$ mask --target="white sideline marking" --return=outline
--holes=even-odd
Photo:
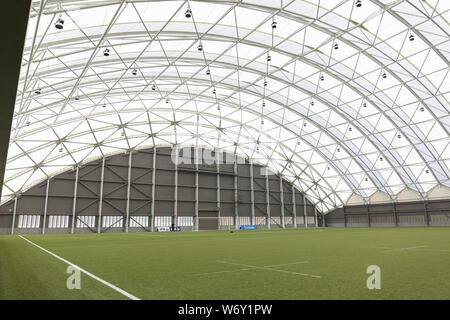
[[[400,248],[387,250],[381,251],[384,252],[392,252],[397,251],[410,250],[422,248],[427,247],[426,245],[421,245],[423,246],[418,246],[412,247]]]
[[[76,268],[90,277],[100,282],[118,292],[132,300],[142,300],[135,296],[110,283],[94,275],[78,266],[59,256],[53,253],[38,245],[24,237],[20,235],[19,236],[19,237],[47,253],[60,260],[67,264]]]
[[[247,268],[242,269],[223,271],[207,273],[199,274],[200,275],[213,274],[231,272],[250,270],[259,269],[267,270],[298,275],[309,277],[317,278],[321,278],[321,276],[303,273],[294,272],[285,270],[276,269],[271,266],[257,266],[242,264],[223,261],[217,261],[218,263],[222,263],[245,267]],[[299,262],[291,263],[288,264],[303,263],[307,263],[307,261],[303,262]],[[287,264],[281,264],[284,265],[289,265]],[[278,266],[282,266],[280,265],[275,265]]]

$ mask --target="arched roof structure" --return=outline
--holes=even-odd
[[[450,78],[449,71],[450,49],[450,2],[441,0],[347,0],[175,1],[107,0],[87,1],[65,0],[32,1],[18,88],[2,197],[3,202],[40,181],[79,164],[99,157],[132,149],[164,145],[205,146],[239,154],[266,165],[299,187],[319,209],[325,212],[345,204],[352,194],[368,199],[376,192],[386,193],[390,199],[406,188],[426,197],[426,192],[438,185],[450,187]],[[63,29],[54,28],[58,19],[64,20]]]

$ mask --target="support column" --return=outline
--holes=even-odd
[[[101,176],[100,185],[99,204],[98,213],[98,222],[97,220],[98,227],[97,232],[100,233],[101,233],[102,221],[102,207],[103,197],[104,181],[104,177],[105,161],[105,157],[103,157],[102,160]]]
[[[48,205],[49,187],[50,183],[50,179],[47,179],[46,190],[45,200],[44,207],[43,225],[42,230],[42,234],[45,234],[46,223],[47,211]]]
[[[396,204],[397,203],[393,202],[393,207],[394,223],[397,228],[398,226],[398,220],[396,208]]]
[[[156,180],[156,158],[157,152],[156,146],[154,146],[153,151],[153,158],[152,185],[152,190],[151,209],[151,217],[150,219],[151,229],[152,233],[154,231],[155,217],[155,198],[156,184],[155,186]]]
[[[307,228],[308,228],[307,214],[306,201],[306,197],[307,196],[303,195],[303,199],[304,215],[304,227]]]
[[[198,175],[199,166],[198,159],[200,158],[197,158],[198,154],[197,153],[198,151],[196,147],[195,151],[196,153],[195,166],[196,164],[195,181],[195,213],[194,228],[197,232],[199,229],[199,173]]]
[[[370,212],[369,204],[366,204],[367,211],[367,215],[368,227],[371,227]]]
[[[293,222],[294,228],[297,228],[297,219],[296,206],[295,189],[294,185],[292,183],[292,195],[293,213]]]
[[[250,180],[251,198],[251,223],[249,224],[254,225],[255,223],[255,207],[254,194],[254,190],[253,171],[253,163],[250,158],[249,160],[250,164]]]
[[[281,215],[281,222],[282,228],[285,228],[285,216],[284,199],[284,195],[283,180],[281,174],[281,172],[279,177],[280,193],[280,197]]]
[[[131,182],[131,178],[132,158],[132,150],[129,151],[128,171],[127,191],[127,195],[126,212],[125,228],[125,232],[129,232],[130,209],[130,200]]]
[[[322,213],[323,221],[322,220],[323,224],[323,227],[326,227],[326,219],[325,221],[326,217],[326,214]]]
[[[318,208],[314,207],[315,224],[316,229],[318,226],[318,222],[317,209]]]
[[[79,173],[79,168],[77,165],[76,170],[75,179],[74,190],[73,203],[72,214],[72,218],[71,233],[73,234],[74,232],[76,216],[76,208],[77,192]]]
[[[15,222],[17,207],[17,199],[18,201],[17,195],[14,199],[13,214],[12,224],[11,231],[11,235],[15,234],[14,233],[15,226]]]
[[[267,228],[270,229],[271,227],[271,216],[270,197],[270,190],[269,175],[269,171],[267,167],[265,169],[266,174],[265,177],[266,196],[266,209],[267,219],[266,224],[267,222]]]
[[[178,223],[177,219],[178,215],[178,169],[179,153],[178,146],[176,146],[176,160],[174,174],[174,204],[173,219],[172,224],[176,227]]]
[[[235,217],[234,221],[235,225],[235,229],[239,229],[239,217],[238,198],[238,179],[237,160],[237,156],[238,155],[234,154],[234,213]]]
[[[217,194],[216,199],[217,197],[218,218],[218,229],[220,229],[221,223],[221,203],[220,205],[221,199],[220,194],[221,190],[220,185],[220,152],[217,151],[216,154],[216,161],[217,173],[216,178]]]
[[[344,226],[347,227],[347,222],[346,209],[345,211],[346,206],[344,204],[343,208],[344,222]]]
[[[430,219],[429,215],[428,210],[427,202],[424,203],[425,214],[425,218],[426,226],[430,226]]]

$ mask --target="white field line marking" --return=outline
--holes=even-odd
[[[31,244],[33,245],[63,262],[78,269],[90,277],[100,282],[118,292],[132,300],[140,300],[140,299],[133,295],[110,283],[94,275],[78,266],[59,256],[51,252],[40,246],[20,235],[19,236],[19,237]]]
[[[219,271],[215,272],[211,272],[196,274],[197,275],[202,275],[217,274],[234,272],[245,271],[257,269],[256,267],[248,267],[250,268],[246,268],[231,270]],[[263,266],[263,268],[270,268],[280,266],[290,265],[297,264],[308,263],[308,261],[301,261],[299,262],[294,262],[290,263],[273,265],[267,266]]]
[[[274,265],[264,266],[265,267],[269,268],[273,267],[276,267],[290,265],[296,264],[309,263],[308,261],[298,261],[300,262],[296,262],[281,264]]]
[[[269,267],[260,266],[256,266],[243,264],[234,263],[222,261],[218,261],[216,262],[234,265],[241,266],[248,268],[267,270],[285,273],[297,275],[300,275],[308,277],[317,278],[321,278],[321,276],[303,273],[294,272],[290,271],[277,269]]]
[[[393,252],[397,251],[410,250],[422,248],[427,247],[426,245],[421,245],[423,246],[408,247],[404,248],[400,248],[388,250],[382,251],[383,253],[388,252]]]
[[[450,249],[442,249],[424,248],[428,246],[424,246],[405,248],[399,248],[395,249],[391,247],[384,247],[371,246],[361,247],[363,248],[382,249],[392,249],[390,250],[385,250],[381,252],[387,252],[399,250],[410,250],[429,251],[446,252],[450,252]]]
[[[433,251],[446,252],[450,252],[450,250],[442,249],[428,249],[430,248],[426,249],[419,249],[421,248],[417,249],[417,250],[426,251]]]

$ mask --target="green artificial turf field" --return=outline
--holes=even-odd
[[[141,299],[450,299],[450,228],[429,227],[425,228],[393,228],[301,229],[242,231],[231,233],[224,231],[203,232],[51,235],[24,235],[27,239],[135,296]],[[16,235],[12,236],[0,236],[0,299],[129,299],[123,295],[102,283],[81,273],[81,290],[70,290],[66,288],[67,264]],[[366,270],[369,265],[378,265],[381,269],[381,290],[369,290],[366,286],[367,275]]]

